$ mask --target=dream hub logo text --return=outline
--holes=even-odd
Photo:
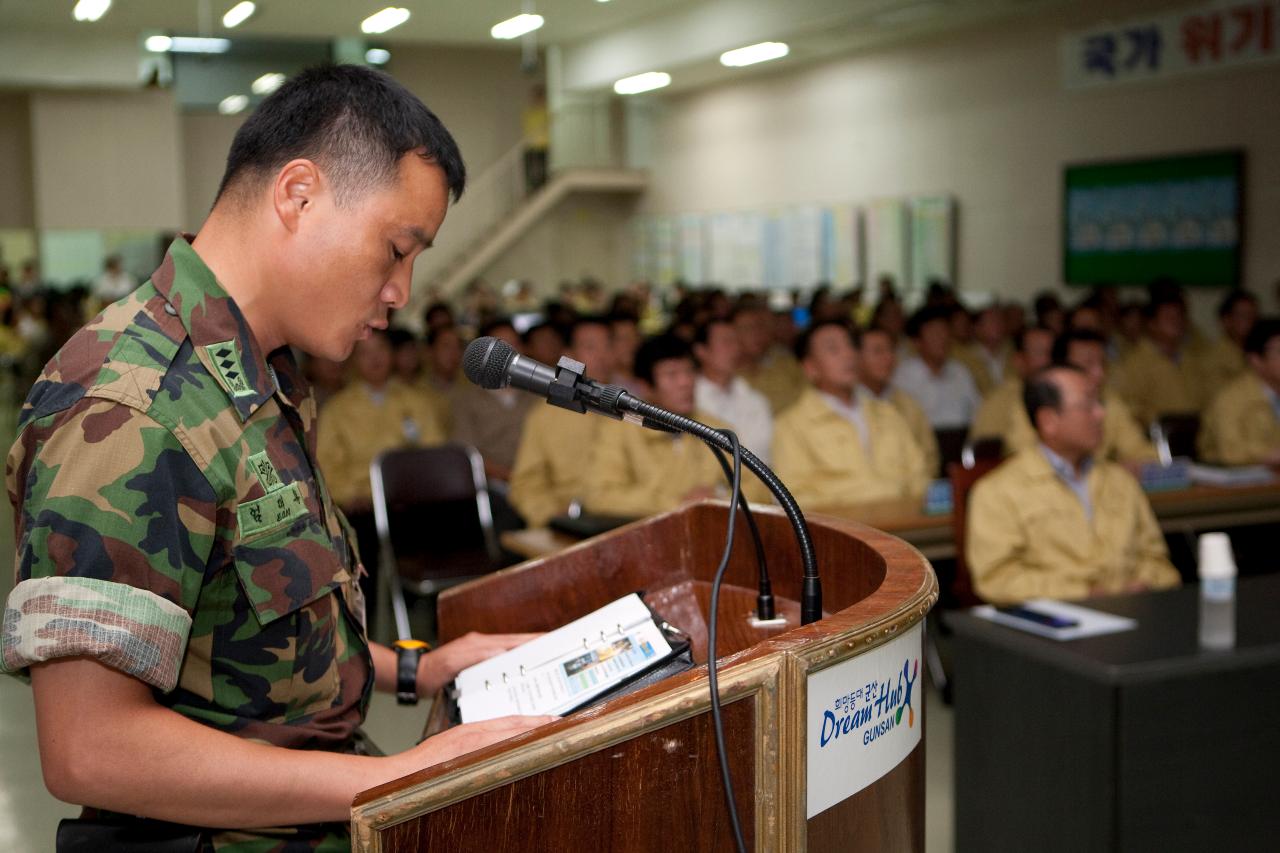
[[[843,736],[853,735],[860,738],[865,747],[901,724],[905,712],[909,728],[914,726],[913,688],[918,676],[918,659],[905,661],[896,681],[872,682],[836,699],[831,710],[824,711],[819,744],[820,748]]]

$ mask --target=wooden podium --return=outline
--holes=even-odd
[[[364,792],[353,803],[353,846],[355,851],[603,851],[732,850],[733,844],[716,755],[705,662],[711,581],[723,550],[727,503],[703,502],[633,524],[552,555],[443,592],[438,603],[441,642],[474,631],[536,631],[553,629],[630,592],[644,591],[651,607],[693,637],[696,668],[507,741]],[[937,597],[935,574],[916,550],[891,536],[853,522],[818,516],[809,520],[823,582],[825,619],[799,626],[800,565],[797,547],[784,514],[772,508],[755,511],[767,553],[772,585],[787,626],[759,630],[747,620],[755,605],[756,561],[746,525],[738,523],[733,558],[721,590],[718,645],[726,746],[746,842],[755,850],[923,851],[924,847],[924,742],[878,781],[806,820],[806,707],[808,675],[876,649],[922,621]],[[915,713],[923,715],[922,694]]]

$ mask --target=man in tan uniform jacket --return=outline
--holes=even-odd
[[[1146,334],[1120,362],[1115,375],[1115,389],[1129,405],[1140,424],[1147,426],[1160,415],[1196,413],[1203,406],[1206,393],[1201,364],[1186,343],[1188,328],[1185,304],[1179,299],[1166,297],[1148,304],[1146,311]]]
[[[733,315],[733,323],[739,334],[742,357],[740,375],[768,400],[772,411],[775,415],[796,401],[804,387],[804,376],[793,356],[782,347],[774,344],[772,315],[764,305],[741,306]]]
[[[608,419],[592,414],[581,414],[548,404],[535,406],[526,420],[510,482],[508,498],[530,527],[541,527],[554,516],[565,513],[573,501],[582,499],[588,468],[584,463],[594,444],[598,430]],[[587,376],[592,378],[609,377],[614,370],[610,326],[605,319],[583,318],[576,323],[570,333],[570,357],[584,364]]]
[[[648,429],[632,424],[602,419],[589,459],[583,504],[588,512],[607,515],[641,517],[671,510],[686,502],[727,494],[727,481],[719,464],[704,442],[688,434],[673,434]],[[652,388],[650,402],[675,413],[691,417],[717,429],[727,428],[723,423],[696,410],[693,398],[696,376],[692,351],[686,341],[665,333],[646,340],[636,353],[635,374]],[[742,489],[749,500],[759,503],[767,493],[763,484],[743,468]]]
[[[893,406],[906,422],[911,436],[925,455],[925,470],[931,478],[940,474],[940,452],[936,435],[923,410],[911,396],[889,384],[897,365],[897,348],[892,334],[884,329],[874,327],[861,333],[858,362],[858,372],[860,383],[872,396]]]
[[[991,437],[1003,437],[1008,431],[1019,411],[1023,409],[1022,397],[1024,379],[1050,365],[1054,336],[1048,328],[1033,326],[1024,329],[1015,336],[1015,349],[1012,361],[1013,370],[981,403],[970,427],[969,440]]]
[[[357,535],[362,560],[370,570],[378,564],[378,541],[373,516],[372,497],[369,470],[373,459],[382,451],[411,446],[423,446],[444,443],[445,436],[439,425],[438,415],[422,392],[392,377],[393,355],[391,339],[386,330],[374,330],[369,338],[356,344],[353,359],[356,375],[349,384],[331,398],[318,413],[317,459],[334,500],[346,514]]]
[[[1028,379],[1025,399],[1041,443],[1021,451],[975,485],[968,511],[966,556],[977,594],[999,605],[1039,597],[1078,599],[1092,595],[1125,593],[1179,585],[1179,575],[1169,561],[1163,537],[1148,501],[1134,478],[1119,465],[1095,458],[1103,437],[1103,408],[1092,382],[1077,368],[1057,366]]]
[[[1247,372],[1248,366],[1244,349],[1246,339],[1253,326],[1257,322],[1259,311],[1256,297],[1244,290],[1233,290],[1223,299],[1218,310],[1221,335],[1218,339],[1206,344],[1198,357],[1201,363],[1201,373],[1210,398],[1222,390],[1228,383]]]
[[[1083,371],[1096,389],[1100,389],[1100,398],[1105,408],[1102,443],[1095,454],[1096,458],[1118,462],[1135,471],[1140,464],[1159,461],[1157,451],[1122,399],[1107,387],[1107,342],[1100,333],[1086,329],[1066,331],[1053,345],[1053,364],[1073,366]],[[1039,439],[1028,418],[1024,403],[1020,400],[1004,437],[1005,453],[1010,454],[1038,445]]]
[[[1200,456],[1207,461],[1228,465],[1263,464],[1280,467],[1280,320],[1269,318],[1257,322],[1244,343],[1250,369],[1246,373],[1229,383],[1218,395],[1205,413],[1198,440]]]
[[[1005,329],[1003,307],[998,304],[992,304],[978,312],[973,323],[973,340],[967,344],[954,346],[952,355],[970,370],[980,393],[984,398],[1001,385],[1009,375],[1013,354]]]
[[[780,416],[775,427],[774,452],[775,470],[803,508],[835,507],[872,501],[923,496],[929,478],[924,453],[916,443],[905,420],[894,407],[858,389],[858,350],[854,331],[837,320],[813,324],[797,342],[797,353],[812,387],[805,390],[797,402]]]

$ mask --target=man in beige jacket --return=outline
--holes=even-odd
[[[1169,560],[1165,543],[1149,503],[1135,479],[1119,465],[1095,457],[1102,440],[1104,411],[1095,387],[1080,369],[1057,365],[1028,379],[1025,398],[1029,417],[1036,427],[1039,445],[1021,451],[978,482],[971,493],[967,523],[966,556],[976,591],[986,600],[1002,604],[1038,597],[1073,599],[1177,586],[1181,579]]]
[[[825,321],[809,327],[797,343],[797,353],[806,376],[812,385],[776,421],[774,444],[774,469],[804,508],[844,506],[871,501],[923,496],[928,480],[924,451],[917,445],[905,420],[891,405],[858,388],[858,352],[855,332],[840,321]]]
[[[1224,387],[1206,411],[1198,440],[1200,455],[1208,461],[1226,465],[1265,464],[1280,467],[1280,320],[1269,318],[1257,322],[1244,343],[1249,367],[1247,372]]]

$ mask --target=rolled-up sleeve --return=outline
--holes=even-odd
[[[166,692],[176,685],[204,575],[216,537],[217,496],[202,471],[174,434],[178,427],[162,425],[136,409],[110,401],[86,398],[65,410],[27,424],[9,456],[7,478],[15,510],[18,581],[5,604],[0,645],[0,671],[22,676],[31,664],[85,655]]]

